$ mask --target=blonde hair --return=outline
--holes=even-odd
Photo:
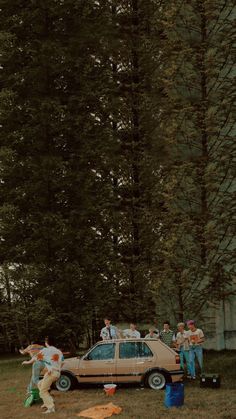
[[[177,327],[185,327],[185,323],[181,322],[177,324]]]

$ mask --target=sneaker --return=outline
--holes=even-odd
[[[196,378],[196,376],[192,376],[192,379],[195,380]]]
[[[44,412],[41,413],[45,414],[55,413],[55,408],[53,407],[54,408],[49,408]]]
[[[191,374],[187,374],[187,378],[189,379],[193,378],[191,376]]]

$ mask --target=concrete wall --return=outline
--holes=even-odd
[[[204,330],[206,337],[206,341],[204,345],[205,349],[213,349],[217,350],[230,349],[236,349],[236,296],[230,298],[227,301],[221,302],[217,308],[210,308],[209,311],[210,317],[213,319],[209,327],[207,323],[204,324]]]

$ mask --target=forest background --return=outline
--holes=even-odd
[[[0,282],[0,350],[6,352],[47,335],[54,335],[60,343],[77,348],[86,336],[89,345],[96,338],[104,315],[110,315],[114,322],[131,321],[152,323],[157,319],[185,320],[190,317],[200,319],[205,308],[226,299],[235,292],[235,138],[235,33],[234,24],[236,11],[232,0],[126,0],[122,1],[70,0],[0,0]]]

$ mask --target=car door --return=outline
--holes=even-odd
[[[145,371],[152,367],[154,363],[154,356],[150,348],[146,342],[138,341],[125,341],[119,343],[119,349],[117,361],[117,366],[116,373],[118,382],[140,382]]]
[[[79,366],[78,374],[78,378],[79,382],[83,383],[111,383],[116,381],[116,369],[115,354],[116,342],[109,342],[107,343],[99,343],[88,352],[81,360]]]

